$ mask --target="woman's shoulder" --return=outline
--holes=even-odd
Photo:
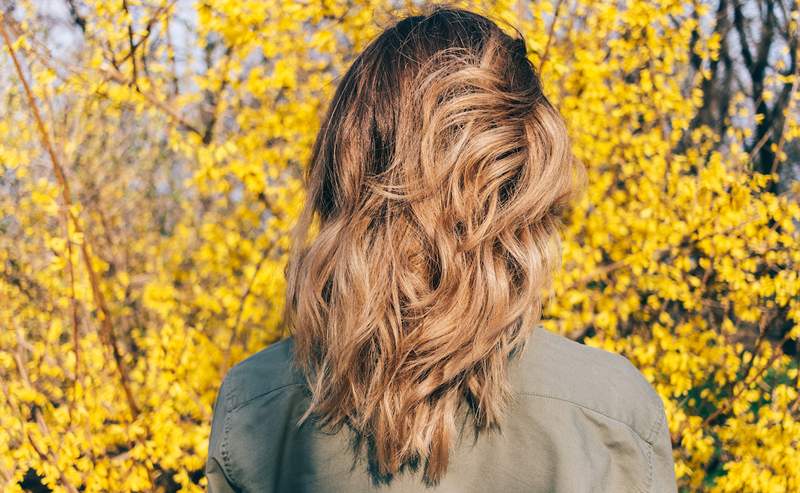
[[[233,366],[227,373],[224,379],[219,393],[224,396],[226,410],[231,411],[239,408],[257,399],[278,392],[290,390],[299,390],[306,384],[301,372],[295,367],[293,356],[294,341],[291,336],[278,341],[255,353]]]
[[[651,443],[664,414],[663,402],[650,383],[629,359],[619,354],[583,344],[551,331],[539,325],[533,332],[514,372],[515,388],[518,394],[540,399],[553,399],[597,413],[626,425],[633,430],[646,442]]]
[[[275,461],[270,459],[275,444],[281,443],[285,425],[290,421],[289,416],[301,409],[306,397],[304,378],[294,365],[293,354],[293,341],[291,337],[271,344],[235,365],[226,373],[215,402],[205,470],[210,492],[231,493],[235,491],[273,491],[266,484],[280,474]]]

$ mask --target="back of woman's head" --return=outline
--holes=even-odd
[[[544,95],[520,34],[512,38],[487,18],[464,10],[434,6],[423,15],[408,17],[383,32],[358,56],[339,84],[316,141],[307,174],[307,202],[297,226],[287,271],[286,320],[294,335],[296,361],[308,380],[312,398],[306,417],[314,414],[322,427],[346,425],[368,440],[379,474],[392,475],[408,462],[424,464],[427,481],[438,481],[447,468],[449,448],[455,442],[457,410],[466,408],[478,430],[499,426],[511,395],[507,375],[508,362],[522,349],[531,329],[538,323],[553,273],[560,265],[559,227],[565,210],[581,187],[582,167],[572,158],[563,121]],[[308,234],[317,227],[318,232],[309,243]]]

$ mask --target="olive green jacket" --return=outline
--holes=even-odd
[[[391,479],[375,477],[366,453],[354,454],[346,427],[336,434],[320,431],[308,420],[300,428],[294,425],[308,405],[308,394],[301,375],[291,365],[293,338],[284,339],[253,355],[230,370],[224,380],[215,405],[206,472],[210,493],[249,492],[333,493],[374,492],[437,492],[460,493],[485,492],[676,492],[671,443],[662,401],[644,377],[625,357],[578,343],[537,326],[525,351],[510,365],[510,377],[516,395],[501,431],[477,435],[463,431],[453,449],[446,476],[434,487],[427,487],[420,481],[421,469],[407,469]]]

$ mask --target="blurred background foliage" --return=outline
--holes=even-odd
[[[323,111],[343,70],[367,41],[415,4],[364,0],[275,1],[271,0],[2,0],[3,43],[0,64],[0,479],[3,491],[202,491],[211,408],[222,375],[231,365],[280,337],[287,235],[302,202],[301,176]],[[679,484],[684,491],[800,491],[800,402],[798,398],[799,242],[798,7],[797,0],[628,1],[548,0],[457,3],[518,26],[526,37],[530,58],[541,72],[548,96],[566,116],[577,155],[589,168],[589,188],[564,228],[564,264],[546,311],[545,326],[569,337],[627,355],[642,371],[663,397],[670,423]]]

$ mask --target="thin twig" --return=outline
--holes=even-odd
[[[263,251],[255,267],[253,274],[250,279],[246,288],[241,297],[234,324],[231,333],[228,344],[224,351],[222,371],[226,371],[229,365],[231,349],[235,341],[241,321],[242,316],[246,302],[252,290],[256,277],[257,277],[264,262],[267,258],[272,249],[268,247],[263,249]]]
[[[42,119],[37,104],[15,52],[13,45],[6,29],[6,17],[0,13],[0,32],[7,47],[29,103],[30,108],[39,131],[42,144],[49,156],[54,173],[61,189],[62,204],[64,215],[70,219],[77,233],[82,234],[83,232],[79,222],[72,212],[72,202],[69,184],[63,169],[60,163]],[[100,314],[101,335],[111,349],[125,394],[131,411],[134,416],[139,415],[139,409],[130,388],[128,377],[110,317],[110,312],[107,307],[103,294],[99,286],[99,280],[91,261],[91,257],[86,239],[80,243],[83,262],[88,273],[94,299]]]
[[[548,37],[538,68],[538,73],[541,74],[544,65],[547,60],[549,54],[549,50],[554,36],[555,27],[558,20],[559,12],[563,0],[558,0],[555,7],[554,12],[553,19],[551,24],[549,28]]]

